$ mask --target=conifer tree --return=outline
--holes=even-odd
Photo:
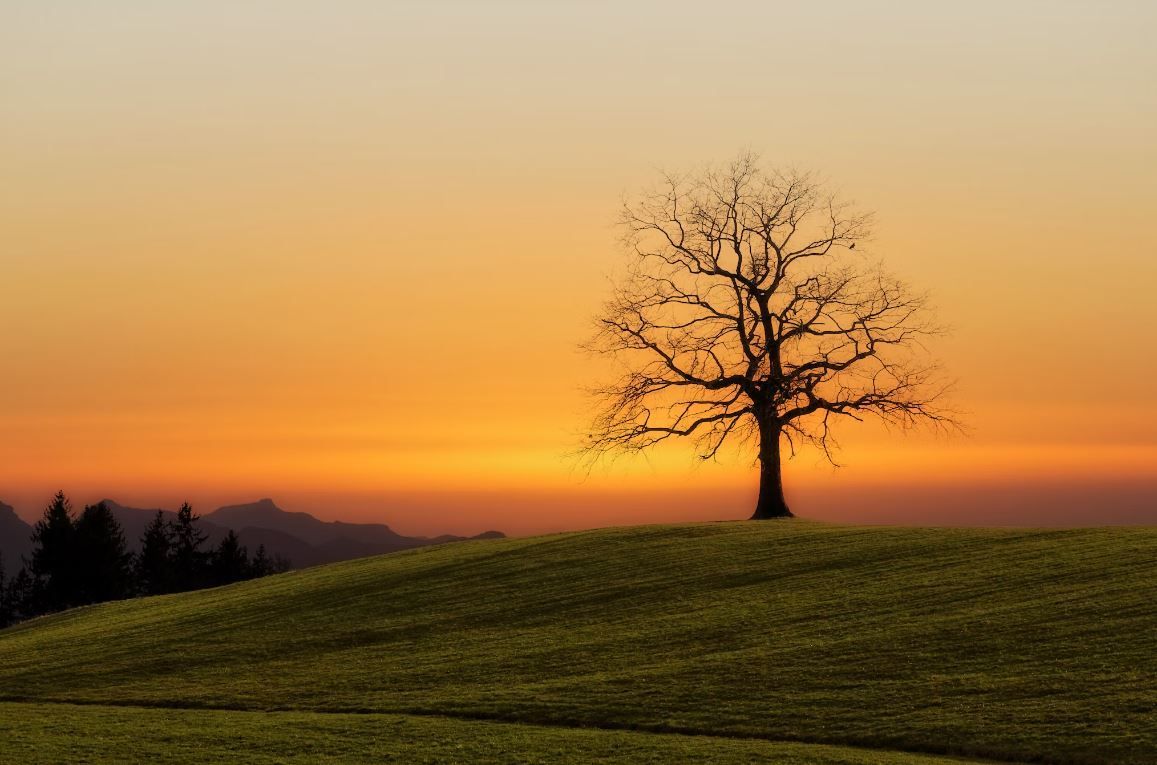
[[[174,591],[185,591],[199,588],[206,585],[209,554],[199,549],[209,536],[196,525],[199,518],[188,503],[184,503],[178,512],[175,520],[171,525],[172,542],[171,555]]]
[[[130,586],[132,579],[132,556],[128,553],[122,529],[111,510],[102,502],[85,508],[75,525],[74,539],[75,557],[75,566],[79,574],[77,585],[76,602],[81,604],[96,603],[127,597],[130,593]]]
[[[136,588],[139,593],[147,595],[163,594],[171,591],[173,586],[173,541],[170,526],[165,520],[163,512],[158,510],[153,520],[146,529],[141,539],[141,548],[136,560],[135,572],[136,580]]]
[[[273,565],[273,561],[269,558],[264,544],[260,544],[257,549],[255,554],[250,563],[249,567],[248,578],[258,578],[266,576],[274,572]]]
[[[60,610],[74,604],[78,588],[78,578],[74,554],[75,527],[70,504],[63,491],[59,491],[45,510],[42,519],[36,524],[32,538],[31,576],[35,581],[36,609],[39,613]]]
[[[213,582],[217,585],[223,585],[239,581],[249,577],[250,567],[246,548],[240,545],[239,539],[233,530],[229,531],[214,553],[212,565]]]
[[[10,623],[15,623],[39,614],[40,610],[35,603],[36,587],[33,578],[23,566],[18,572],[8,583],[4,593],[4,598],[7,604]]]
[[[0,554],[0,629],[9,626],[13,621],[9,603],[3,563],[3,558]]]

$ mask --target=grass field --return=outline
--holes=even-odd
[[[21,751],[72,745],[47,724],[74,720],[75,740],[88,729],[156,748],[157,719],[170,720],[173,742],[220,730],[253,748],[251,761],[292,761],[280,747],[353,761],[428,752],[428,761],[454,761],[456,745],[483,747],[459,756],[464,763],[511,752],[504,762],[559,762],[586,751],[630,761],[917,763],[942,761],[896,753],[951,754],[1010,762],[1157,763],[1157,529],[1013,531],[841,527],[794,521],[643,527],[457,544],[338,564],[207,591],[97,606],[42,619],[0,633],[0,698],[20,704],[4,705],[0,733]],[[790,742],[871,748],[780,750]],[[81,702],[98,706],[35,706],[44,702]],[[98,735],[89,761],[102,762]]]
[[[679,763],[806,765],[951,765],[971,761],[939,756],[849,749],[841,747],[636,732],[532,726],[521,724],[382,714],[332,714],[301,712],[250,712],[0,703],[0,741],[4,742],[3,761],[42,764],[93,762],[157,762],[186,764],[229,763],[307,764],[360,762],[441,763],[511,762],[528,763],[592,762]]]

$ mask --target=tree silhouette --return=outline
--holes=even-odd
[[[171,526],[172,551],[171,556],[174,591],[184,591],[198,588],[206,585],[209,554],[199,549],[209,536],[196,525],[199,518],[188,503],[184,502]]]
[[[74,566],[78,574],[73,601],[78,604],[97,603],[126,597],[131,593],[132,577],[132,556],[127,552],[125,539],[119,523],[104,502],[86,507],[75,525],[73,541]]]
[[[8,626],[13,623],[14,619],[8,597],[7,585],[5,575],[3,563],[3,556],[0,554],[0,629]]]
[[[249,577],[251,571],[246,547],[241,546],[238,538],[234,531],[230,529],[212,555],[211,573],[214,585],[222,585],[240,581]]]
[[[5,602],[10,624],[29,618],[42,612],[35,602],[36,592],[36,587],[32,577],[28,572],[27,568],[22,567],[8,583],[4,591],[0,596]]]
[[[163,512],[158,510],[142,536],[140,553],[136,557],[135,575],[137,592],[146,595],[164,594],[171,591],[173,586],[172,541],[172,534]]]
[[[249,569],[248,578],[259,578],[274,573],[274,561],[269,558],[264,544],[259,544],[254,556],[250,562]]]
[[[75,528],[70,503],[61,490],[54,497],[35,526],[32,538],[31,575],[34,580],[36,606],[38,611],[45,612],[60,610],[75,604],[78,589],[78,571],[74,554],[74,542]]]
[[[875,417],[906,428],[921,422],[952,424],[951,416],[936,406],[944,388],[935,383],[935,365],[922,359],[921,340],[937,331],[929,319],[926,300],[863,256],[870,219],[827,193],[812,175],[792,171],[764,170],[752,155],[743,155],[728,166],[682,177],[666,176],[658,189],[624,205],[621,223],[633,263],[597,320],[597,332],[586,347],[615,357],[624,367],[619,379],[594,390],[600,404],[583,448],[593,461],[613,453],[642,451],[675,437],[691,437],[703,459],[714,458],[729,441],[752,446],[760,466],[760,488],[753,519],[791,516],[782,487],[782,449],[811,443],[832,459],[834,421]]]
[[[136,594],[149,595],[184,591],[225,584],[289,570],[290,563],[280,556],[270,557],[262,544],[251,561],[235,532],[231,529],[215,550],[201,550],[208,536],[198,526],[199,517],[186,502],[169,523],[159,510],[141,537],[141,552],[135,557],[127,551],[123,531],[114,514],[104,503],[85,507],[79,517],[74,519],[68,498],[58,491],[34,529],[31,561],[13,576],[8,576],[0,559],[0,627],[42,614],[75,606],[123,598]]]

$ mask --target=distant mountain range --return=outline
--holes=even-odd
[[[33,529],[17,515],[12,507],[0,501],[0,563],[6,573],[10,574],[20,568],[22,557],[29,554],[31,547],[30,537]]]
[[[307,513],[283,511],[269,498],[252,503],[222,507],[201,517],[199,525],[208,536],[206,548],[217,545],[232,528],[252,555],[259,545],[264,545],[268,556],[280,556],[288,560],[294,569],[435,544],[472,539],[503,538],[502,532],[490,531],[471,537],[444,535],[432,538],[403,536],[383,524],[364,524],[322,521]],[[10,574],[20,566],[21,558],[30,552],[32,527],[19,518],[10,506],[0,503],[0,549],[5,571]],[[137,550],[144,531],[159,509],[129,508],[106,498],[105,503],[121,525],[130,549]],[[161,510],[168,520],[175,519],[175,511]]]

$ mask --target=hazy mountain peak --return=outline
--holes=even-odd
[[[290,534],[312,545],[328,549],[332,559],[355,557],[355,549],[363,555],[439,542],[459,540],[463,537],[446,536],[433,539],[403,536],[382,523],[353,523],[341,521],[323,521],[308,513],[283,511],[268,497],[254,502],[223,507],[205,516],[211,522],[235,528],[262,528]]]
[[[7,573],[11,574],[20,567],[23,557],[31,552],[31,536],[33,532],[33,527],[20,518],[12,507],[0,501],[0,562]]]
[[[102,504],[114,514],[122,525],[126,527],[126,531],[131,530],[135,531],[137,526],[150,522],[157,512],[161,512],[167,517],[175,517],[175,512],[156,507],[152,508],[142,508],[127,506],[108,498],[99,500],[98,504]]]
[[[12,506],[0,501],[0,528],[5,528],[22,526],[26,526],[31,529],[30,523],[29,525],[17,514]]]
[[[272,498],[262,498],[252,502],[224,506],[218,509],[213,513],[230,512],[253,511],[259,510],[268,512],[272,511],[282,513],[286,512],[277,506],[275,502]]]
[[[305,512],[290,512],[279,508],[271,498],[263,498],[250,503],[224,506],[206,515],[206,520],[237,529],[248,527],[264,528],[291,534],[311,544],[317,544],[327,541],[335,535],[334,524],[326,523]]]
[[[205,516],[220,522],[238,523],[273,522],[279,523],[286,522],[311,525],[324,523],[310,514],[302,512],[291,512],[282,509],[270,498],[262,498],[252,502],[223,506]]]

